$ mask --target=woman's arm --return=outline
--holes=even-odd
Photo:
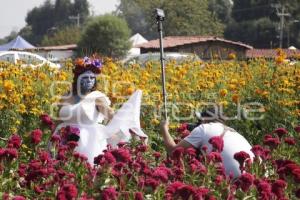
[[[168,121],[162,121],[160,125],[160,130],[163,137],[164,142],[165,146],[166,149],[169,155],[172,155],[172,153],[176,148],[181,147],[186,148],[193,147],[192,145],[184,140],[182,140],[177,144],[175,143],[173,138],[172,137],[169,132],[169,125]]]
[[[108,105],[107,104],[104,98],[102,97],[98,98],[96,100],[96,106],[97,110],[103,114],[108,120],[111,120],[114,114],[114,110]]]

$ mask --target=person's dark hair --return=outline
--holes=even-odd
[[[201,123],[218,122],[225,123],[225,121],[222,117],[220,110],[220,108],[218,107],[212,107],[208,108],[204,110],[199,114],[198,113],[197,117]]]

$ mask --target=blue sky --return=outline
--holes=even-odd
[[[2,38],[10,34],[11,31],[15,30],[17,31],[24,27],[26,23],[25,20],[26,15],[28,11],[29,11],[33,8],[39,6],[44,3],[45,0],[0,0],[0,38]],[[88,0],[91,6],[91,11],[96,15],[102,14],[113,11],[116,7],[119,2],[118,0]]]

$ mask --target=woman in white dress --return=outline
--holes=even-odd
[[[93,165],[94,158],[103,152],[109,143],[112,147],[116,147],[119,142],[127,142],[131,139],[132,134],[141,138],[147,139],[147,135],[144,134],[140,127],[140,123],[139,119],[140,113],[140,108],[142,93],[140,90],[136,91],[122,107],[115,113],[110,106],[111,103],[108,97],[103,93],[96,90],[96,76],[101,73],[102,63],[97,59],[91,59],[86,57],[83,59],[78,59],[75,64],[73,85],[72,92],[62,98],[61,105],[59,112],[59,119],[63,122],[57,126],[57,127],[53,134],[62,134],[67,127],[72,127],[74,132],[74,130],[79,130],[78,145],[75,149],[75,151],[87,156],[89,163]],[[106,126],[102,124],[104,120],[110,121]]]

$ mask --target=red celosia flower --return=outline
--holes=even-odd
[[[185,185],[183,186],[176,191],[177,194],[178,192],[178,194],[182,199],[183,200],[189,200],[192,195],[194,195],[195,191],[194,187],[191,185]]]
[[[283,137],[281,136],[288,134],[288,131],[284,128],[278,128],[274,130],[273,133],[276,133],[279,137]]]
[[[300,126],[296,126],[295,128],[294,126],[294,130],[298,133],[300,133]]]
[[[147,186],[151,187],[153,191],[156,189],[159,184],[159,181],[153,178],[147,178],[145,181],[145,186]]]
[[[178,132],[181,133],[186,130],[187,130],[188,126],[188,123],[182,123],[177,129]]]
[[[208,148],[206,145],[203,145],[201,148],[201,149],[205,154],[207,152]]]
[[[73,184],[64,184],[60,189],[57,195],[58,199],[73,199],[77,197],[78,192],[77,187]]]
[[[254,183],[256,186],[258,192],[259,198],[264,200],[271,199],[272,195],[271,188],[271,186],[267,181],[263,180],[255,180]]]
[[[185,152],[186,154],[192,157],[195,157],[196,155],[196,149],[192,147],[188,148],[185,150]]]
[[[217,162],[221,162],[219,163],[223,162],[223,160],[221,154],[218,152],[210,152],[207,156],[208,160],[210,161]]]
[[[262,146],[258,145],[254,145],[251,149],[251,150],[255,156],[262,157],[264,156],[264,148]]]
[[[184,150],[184,148],[182,147],[177,147],[174,151],[173,149],[172,156],[173,158],[177,160],[180,160],[183,154]]]
[[[209,189],[207,188],[202,187],[200,188],[195,189],[193,197],[193,200],[201,200],[205,199],[205,196],[209,193]]]
[[[26,176],[25,175],[27,166],[26,165],[22,163],[22,164],[19,165],[18,173],[20,177]]]
[[[18,158],[18,150],[14,148],[9,148],[5,149],[5,151],[4,155],[5,155],[7,159],[11,160],[17,158]]]
[[[168,194],[172,194],[170,195],[176,194],[174,193],[180,189],[180,188],[184,186],[184,183],[177,181],[176,181],[172,183],[167,186],[166,193]]]
[[[171,170],[165,167],[157,167],[154,171],[152,177],[159,180],[163,182],[168,182],[169,179],[169,175],[171,175]]]
[[[221,175],[217,175],[214,180],[214,181],[216,185],[220,185],[224,179],[225,178]]]
[[[242,173],[238,179],[238,183],[241,188],[244,192],[248,192],[253,183],[254,179],[253,175],[249,173],[243,173],[243,175]]]
[[[157,152],[154,152],[152,155],[157,159],[161,157],[161,153]]]
[[[40,151],[39,154],[39,159],[43,162],[48,162],[50,160],[50,156],[49,152],[45,151]]]
[[[190,136],[190,131],[186,129],[187,130],[182,131],[180,136],[182,139],[188,136],[189,134]]]
[[[54,134],[50,137],[52,138],[50,139],[52,143],[58,143],[62,140],[61,139],[60,135],[56,134]]]
[[[70,150],[74,150],[78,145],[78,142],[74,141],[69,141],[67,142],[67,146],[68,146]]]
[[[42,134],[43,134],[41,130],[39,129],[37,129],[31,132],[31,139],[32,143],[37,144],[41,142],[42,138]]]
[[[17,148],[17,149],[21,146],[22,140],[21,142],[21,137],[15,134],[13,135],[12,135],[8,141],[8,144],[11,146],[9,147]]]
[[[180,167],[179,167],[172,168],[172,171],[176,179],[181,180],[184,175],[184,170]]]
[[[11,199],[14,200],[26,200],[26,198],[22,196],[15,196]]]
[[[51,118],[48,114],[42,114],[40,117],[41,121],[46,125],[52,130],[54,129],[54,124]]]
[[[139,151],[137,152],[146,152],[147,150],[147,145],[142,144],[136,147],[138,148],[135,148]]]
[[[144,198],[142,192],[136,192],[134,196],[134,200],[144,200]]]
[[[9,200],[9,194],[7,193],[3,193],[2,198],[4,200]]]
[[[45,193],[45,189],[41,186],[34,186],[34,191],[39,194],[43,193],[44,191]]]
[[[107,187],[109,188],[105,188],[102,192],[101,195],[101,199],[104,200],[116,200],[118,196],[118,194],[114,187]]]
[[[300,183],[300,166],[298,166],[298,168],[293,170],[292,173],[294,180],[296,183]]]
[[[197,172],[203,174],[207,173],[207,169],[206,168],[201,162],[194,158],[189,162],[190,168],[192,173],[195,172]]]
[[[234,159],[238,161],[240,165],[240,170],[243,171],[244,169],[244,164],[245,160],[250,158],[250,155],[247,153],[243,151],[239,151],[241,152],[238,152],[234,154]]]
[[[272,191],[276,196],[279,200],[280,199],[284,198],[284,189],[286,188],[287,184],[284,180],[279,179],[275,181],[272,185]]]
[[[270,138],[263,139],[265,140],[262,142],[266,145],[267,145],[272,148],[276,148],[280,143],[280,142],[279,138],[275,137],[274,138],[272,137]]]
[[[296,143],[296,141],[294,137],[288,137],[284,139],[284,142],[287,144],[291,145],[295,145]]]
[[[71,141],[75,141],[75,142],[79,141],[80,137],[80,132],[79,128],[71,126],[67,126],[65,130],[66,133],[63,136],[63,137],[66,142]]]
[[[131,155],[128,149],[122,148],[118,148],[120,149],[113,149],[111,152],[118,162],[129,162],[131,159]]]
[[[112,153],[108,151],[109,152],[105,152],[103,158],[104,156],[104,158],[106,162],[106,163],[110,164],[114,164],[116,161],[116,160]]]
[[[213,136],[215,137],[210,138],[208,142],[212,145],[213,149],[212,151],[221,152],[223,151],[224,146],[224,142],[222,137],[218,136]]]

